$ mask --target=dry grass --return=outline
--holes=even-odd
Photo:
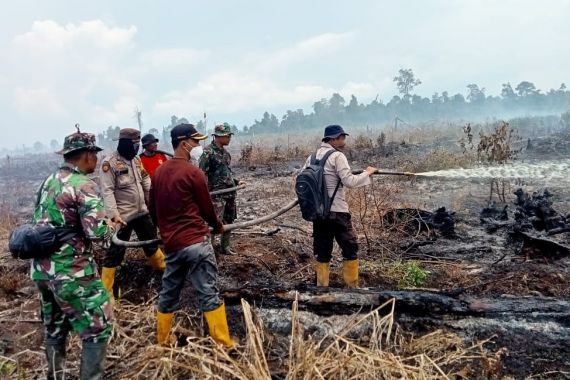
[[[17,223],[17,219],[14,215],[11,205],[7,202],[2,202],[0,205],[0,239],[7,239],[8,236],[11,230],[15,227]]]
[[[487,355],[481,344],[465,347],[460,339],[454,334],[437,331],[419,338],[406,337],[396,329],[394,321],[394,299],[369,314],[356,317],[339,334],[316,341],[306,337],[297,315],[298,304],[294,301],[288,359],[285,361],[286,379],[358,378],[363,379],[394,378],[419,379],[444,379],[452,376],[472,361],[480,360]],[[143,354],[138,356],[135,362],[128,365],[129,371],[122,376],[129,378],[156,378],[160,379],[195,378],[271,379],[272,372],[267,359],[269,339],[261,321],[256,318],[254,312],[246,301],[242,301],[246,332],[245,343],[235,352],[227,352],[214,345],[209,339],[193,338],[187,339],[188,345],[184,347],[162,348],[150,345]],[[349,338],[355,330],[365,325],[369,332],[365,338],[357,340]],[[391,311],[385,316],[378,311],[384,307]]]
[[[229,379],[270,379],[274,376],[287,379],[357,378],[362,379],[437,379],[487,377],[493,375],[491,368],[498,368],[498,359],[484,348],[485,341],[468,346],[455,334],[438,330],[416,338],[399,330],[394,320],[395,299],[367,314],[356,314],[337,332],[316,340],[307,333],[299,318],[297,300],[293,304],[291,318],[291,331],[285,348],[275,347],[276,340],[246,301],[242,301],[243,321],[246,335],[238,349],[228,351],[219,347],[209,337],[202,337],[201,318],[195,314],[177,313],[174,330],[185,335],[184,346],[160,347],[155,344],[155,309],[152,301],[142,305],[124,303],[116,308],[117,319],[107,357],[106,377],[121,379],[171,379],[194,378]],[[0,357],[0,364],[6,366],[4,374],[11,378],[26,378],[44,373],[44,367],[27,368],[24,363],[38,360],[42,355],[41,351],[24,350],[11,356]],[[77,373],[79,365],[80,340],[74,334],[68,344],[67,371]],[[268,357],[277,350],[281,350],[280,365],[275,365]]]
[[[246,335],[242,345],[235,351],[229,352],[218,347],[208,338],[188,337],[184,347],[163,348],[152,344],[153,336],[149,340],[149,327],[153,325],[152,310],[138,307],[127,325],[122,319],[115,331],[113,355],[121,358],[110,365],[111,372],[119,378],[142,378],[165,379],[191,378],[240,379],[271,379],[276,372],[283,374],[285,379],[354,378],[367,379],[390,378],[421,379],[448,379],[471,364],[488,356],[481,343],[468,347],[454,334],[437,331],[419,338],[407,337],[396,329],[394,321],[394,299],[383,306],[364,316],[358,315],[337,334],[317,341],[306,335],[297,315],[298,305],[297,300],[293,304],[288,356],[283,362],[284,368],[272,368],[268,363],[267,357],[273,341],[254,311],[246,301],[242,301],[242,306]],[[359,339],[352,338],[364,325],[369,333]],[[379,311],[388,309],[388,313],[384,315]]]
[[[441,148],[437,148],[428,152],[418,160],[404,162],[401,168],[404,171],[408,171],[416,173],[459,168],[470,168],[476,161],[476,155],[468,152],[464,154],[462,153],[454,152]]]

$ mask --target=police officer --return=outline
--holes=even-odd
[[[157,238],[156,228],[153,224],[147,208],[148,197],[151,183],[149,175],[144,169],[140,159],[137,155],[140,141],[140,133],[137,129],[129,128],[120,129],[117,150],[103,160],[100,173],[100,180],[106,212],[113,222],[121,224],[122,228],[117,235],[119,239],[129,241],[133,229],[140,240],[149,240]],[[106,289],[112,293],[116,269],[124,259],[125,248],[112,244],[104,256],[102,275],[102,279]],[[143,248],[151,267],[156,270],[165,270],[164,254],[157,245],[150,245]]]
[[[199,162],[199,166],[206,175],[208,182],[209,191],[213,191],[233,187],[245,183],[234,179],[232,171],[230,167],[231,161],[231,155],[225,147],[229,145],[233,134],[228,123],[215,126],[212,143],[204,148],[204,152],[200,158]],[[236,200],[236,194],[233,192],[212,197],[213,201],[218,217],[222,220],[224,224],[231,224],[237,217]],[[221,241],[221,254],[232,255],[236,254],[230,247],[230,232],[222,234]]]
[[[63,379],[65,375],[66,341],[68,333],[72,329],[79,333],[82,340],[82,349],[80,379],[103,379],[104,362],[107,343],[112,330],[113,313],[109,295],[102,284],[93,255],[91,240],[102,240],[110,238],[114,230],[105,217],[103,202],[97,191],[97,185],[85,175],[94,172],[97,164],[97,152],[103,150],[95,145],[95,135],[87,133],[81,133],[78,128],[78,132],[65,137],[63,148],[59,153],[64,157],[64,164],[46,179],[39,191],[33,220],[37,224],[47,224],[57,227],[69,227],[73,229],[72,237],[67,239],[58,251],[46,258],[34,259],[31,266],[31,277],[36,283],[39,290],[43,322],[45,330],[45,343],[48,366],[48,379]]]

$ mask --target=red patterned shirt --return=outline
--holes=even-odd
[[[167,156],[163,153],[155,152],[151,155],[145,152],[139,155],[144,168],[147,172],[152,180],[152,179],[157,168],[162,164],[168,160]]]

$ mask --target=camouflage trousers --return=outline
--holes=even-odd
[[[60,341],[65,339],[71,329],[78,333],[84,342],[107,342],[112,330],[113,311],[109,296],[98,276],[88,276],[84,277],[66,280],[47,280],[35,281],[40,292],[41,310],[46,339]]]
[[[237,209],[236,204],[235,195],[226,196],[219,196],[212,199],[215,211],[220,220],[225,224],[231,224],[237,217]]]

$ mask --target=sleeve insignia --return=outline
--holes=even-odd
[[[104,173],[108,172],[110,169],[110,163],[108,161],[104,161],[106,162],[103,162],[101,169]]]

